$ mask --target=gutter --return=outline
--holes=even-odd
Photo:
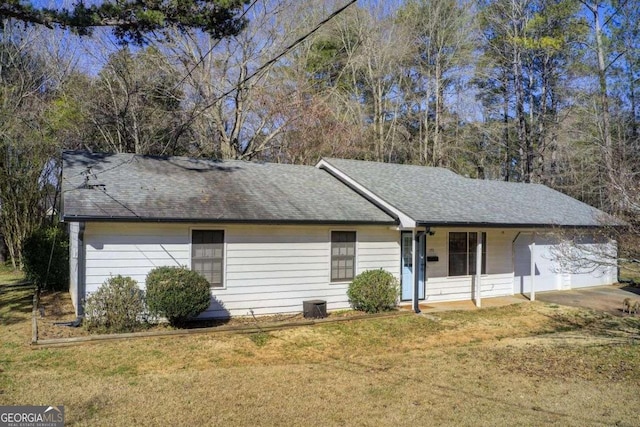
[[[159,223],[211,223],[234,224],[253,224],[276,225],[381,225],[389,226],[398,224],[398,220],[378,221],[356,220],[292,220],[247,219],[207,218],[154,217],[116,217],[112,216],[66,215],[62,217],[64,222],[100,222]]]
[[[538,223],[534,224],[520,223],[498,223],[476,222],[467,222],[427,221],[419,221],[416,225],[423,227],[450,227],[473,228],[522,228],[526,229],[541,228],[564,228],[587,229],[592,229],[610,226],[614,226],[618,227],[619,225],[598,224],[588,225],[581,225],[547,224]]]

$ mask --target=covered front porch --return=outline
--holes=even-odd
[[[488,301],[498,297],[509,297],[523,293],[514,291],[514,240],[523,233],[522,229],[507,228],[475,227],[441,227],[419,227],[401,231],[401,283],[400,302],[402,306],[407,306],[418,312],[437,303],[460,304],[461,309],[469,305],[480,307]],[[537,274],[535,263],[527,263],[528,276],[533,277]],[[535,293],[527,291],[528,299],[535,300]],[[526,248],[531,251],[535,251],[535,243]]]

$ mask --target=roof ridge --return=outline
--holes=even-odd
[[[455,175],[462,177],[463,176],[454,171],[446,167],[438,166],[431,166],[415,164],[405,163],[400,163],[381,161],[372,160],[350,159],[331,157],[323,157],[320,159],[329,163],[336,160],[342,162],[364,163],[368,164],[381,165],[390,165],[402,167],[407,167],[425,169],[444,171],[448,172]]]
[[[115,153],[93,152],[86,150],[64,150],[62,153],[63,156],[72,155],[88,155],[98,157],[110,157],[114,156],[121,157],[134,157],[158,160],[181,160],[189,162],[200,162],[223,163],[238,163],[252,165],[271,165],[287,167],[294,167],[311,169],[315,169],[315,167],[311,165],[291,163],[285,163],[265,161],[240,159],[220,159],[196,157],[184,156],[146,154],[130,153]]]

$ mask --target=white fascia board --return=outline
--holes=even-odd
[[[316,166],[317,168],[325,170],[331,174],[353,190],[357,192],[381,208],[396,215],[400,221],[400,225],[401,229],[414,229],[416,226],[416,221],[392,205],[382,199],[374,193],[323,159],[321,159]]]

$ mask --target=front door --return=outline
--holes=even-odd
[[[414,267],[413,244],[413,236],[412,232],[401,232],[401,256],[402,260],[401,301],[408,301],[413,299],[413,273]],[[426,241],[425,236],[423,233],[418,240],[418,254],[419,260],[418,267],[419,289],[419,299],[424,299],[425,289],[425,265]]]

